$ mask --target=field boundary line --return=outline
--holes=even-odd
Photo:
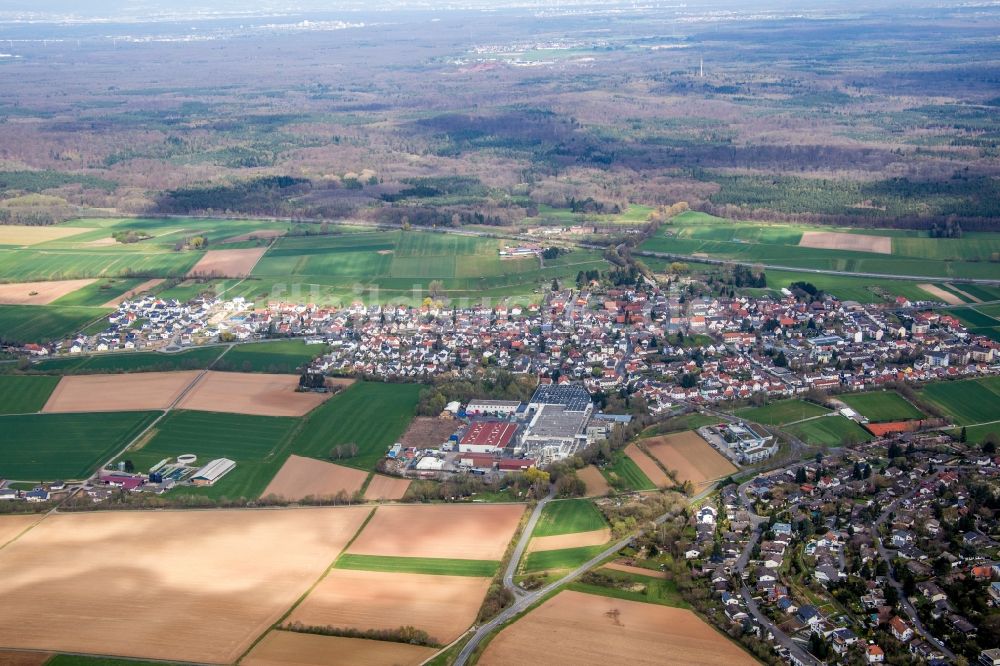
[[[376,508],[372,508],[353,536],[336,555],[332,562],[322,571],[320,575],[300,597],[271,625],[256,638],[251,643],[248,647],[233,663],[238,664],[270,633],[279,629],[280,625],[296,610],[315,589],[329,574],[334,568],[340,557],[357,538],[369,523],[375,512]]]

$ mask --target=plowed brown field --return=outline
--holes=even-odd
[[[649,439],[644,443],[651,454],[664,465],[666,469],[676,472],[678,481],[690,481],[696,486],[724,477],[737,471],[737,467],[713,448],[696,432],[687,431]]]
[[[528,552],[549,551],[588,546],[601,545],[607,543],[611,537],[611,533],[609,527],[596,530],[561,535],[538,537],[533,537],[529,543]]]
[[[107,375],[63,376],[41,411],[48,413],[61,412],[93,412],[167,409],[180,397],[183,392],[199,375],[200,371],[177,371]]]
[[[13,305],[46,305],[66,295],[93,283],[96,279],[77,279],[75,280],[64,280],[0,284],[0,304]]]
[[[364,499],[369,501],[382,500],[397,500],[403,497],[410,484],[410,480],[406,479],[385,476],[376,474],[370,482],[364,494]]]
[[[273,494],[291,501],[297,501],[311,496],[317,498],[328,498],[336,496],[341,491],[351,495],[360,490],[369,473],[363,471],[309,458],[291,455],[260,496],[265,497]]]
[[[656,486],[661,487],[672,485],[672,481],[654,461],[633,443],[628,445],[624,451],[625,453]]]
[[[438,651],[434,648],[392,642],[279,631],[272,631],[240,662],[244,666],[338,666],[345,663],[354,666],[416,666],[424,662]]]
[[[266,250],[266,246],[258,248],[221,250],[209,250],[205,254],[188,273],[189,277],[193,276],[246,277]]]
[[[329,399],[333,393],[296,392],[299,377],[295,375],[280,375],[256,373],[240,373],[209,371],[192,389],[177,406],[183,409],[274,416],[302,416]]]
[[[584,483],[586,487],[586,493],[588,497],[604,496],[610,491],[610,487],[606,480],[599,470],[594,465],[589,465],[577,471],[577,475]]]

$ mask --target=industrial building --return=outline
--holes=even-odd
[[[538,386],[529,402],[528,407],[528,412],[537,412],[543,405],[554,405],[563,406],[566,412],[584,412],[589,416],[593,409],[593,403],[589,392],[581,384],[547,384]]]
[[[484,416],[507,417],[516,414],[521,405],[521,401],[491,400],[473,400],[468,403],[465,411],[467,416]]]
[[[211,486],[236,467],[236,462],[226,458],[219,458],[209,462],[195,473],[190,480],[192,484],[200,486]]]
[[[497,453],[510,446],[514,442],[519,428],[517,424],[501,421],[473,421],[459,441],[459,451],[465,453]]]
[[[588,439],[585,431],[591,411],[569,411],[565,405],[543,404],[539,408],[532,419],[518,449],[520,453],[539,459],[543,464],[568,457],[587,446]]]

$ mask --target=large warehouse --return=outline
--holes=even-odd
[[[195,473],[191,478],[191,484],[202,486],[208,486],[212,485],[236,467],[236,462],[226,458],[219,458],[209,462]]]
[[[465,453],[496,453],[511,445],[517,433],[518,425],[512,423],[497,421],[473,421],[459,441],[459,451]]]

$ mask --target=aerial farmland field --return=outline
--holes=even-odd
[[[957,425],[970,425],[1000,420],[1000,378],[992,377],[991,378],[954,381],[935,382],[928,385],[921,391],[921,396],[939,407],[947,414],[951,416]]]
[[[337,655],[339,660],[358,666],[418,666],[435,655],[437,648],[384,641],[321,635],[276,630],[267,634],[240,663],[246,666],[290,666],[317,665],[325,663],[331,655]]]
[[[604,544],[610,540],[611,532],[604,517],[591,501],[583,499],[565,499],[551,502],[545,506],[533,533],[527,552],[551,551]]]
[[[180,409],[184,409],[269,416],[304,416],[331,397],[331,393],[304,392],[296,391],[299,384],[299,375],[290,375],[209,371],[202,374],[176,406]],[[353,380],[341,379],[335,381],[342,386],[349,386]]]
[[[289,339],[287,340],[271,340],[262,342],[242,344],[232,347],[215,365],[215,369],[220,370],[243,372],[263,372],[275,374],[293,374],[329,349],[323,344],[308,345],[300,339]]]
[[[223,664],[232,663],[318,579],[365,519],[370,509],[343,507],[287,510],[237,510],[80,513],[50,516],[0,551],[0,594],[9,601],[0,612],[0,648],[21,648]]]
[[[663,655],[670,655],[669,663],[694,666],[711,663],[752,664],[757,662],[689,610],[569,591],[563,591],[500,632],[489,644],[477,663],[486,666],[504,666],[517,663],[530,663],[540,644],[564,663],[599,666],[617,663],[651,665],[663,663]]]
[[[742,409],[737,411],[737,415],[748,420],[764,424],[780,426],[797,421],[830,413],[830,410],[814,403],[795,399],[776,402],[763,407]]]
[[[227,348],[220,346],[203,346],[176,353],[146,352],[120,352],[83,356],[73,356],[47,359],[34,363],[30,369],[37,372],[67,374],[123,373],[134,372],[166,372],[182,370],[202,369],[208,367]]]
[[[40,411],[59,382],[59,378],[51,376],[34,376],[0,375],[0,414],[26,414]]]
[[[652,456],[675,475],[679,483],[690,481],[698,491],[714,481],[737,471],[737,467],[694,431],[685,431],[645,440],[644,444]]]
[[[53,414],[14,415],[0,417],[0,432],[4,432],[3,456],[0,456],[0,478],[31,481],[86,478],[102,463],[134,438],[158,415],[154,412],[120,412],[116,413]]]
[[[88,324],[109,314],[110,309],[75,306],[60,306],[0,305],[0,341],[12,343],[44,342],[61,339],[82,329]]]
[[[306,422],[292,443],[292,453],[315,458],[327,458],[335,446],[354,444],[359,448],[356,455],[339,459],[335,462],[370,471],[405,431],[414,415],[421,387],[413,384],[392,384],[372,382],[358,382],[341,392],[305,417]]]
[[[189,371],[88,375],[64,376],[50,396],[43,410],[47,413],[83,412],[109,412],[135,410],[164,410],[170,408],[200,375],[199,371]]]
[[[822,417],[789,426],[787,430],[809,444],[825,446],[839,446],[868,441],[873,437],[854,421],[838,415],[836,416]]]

